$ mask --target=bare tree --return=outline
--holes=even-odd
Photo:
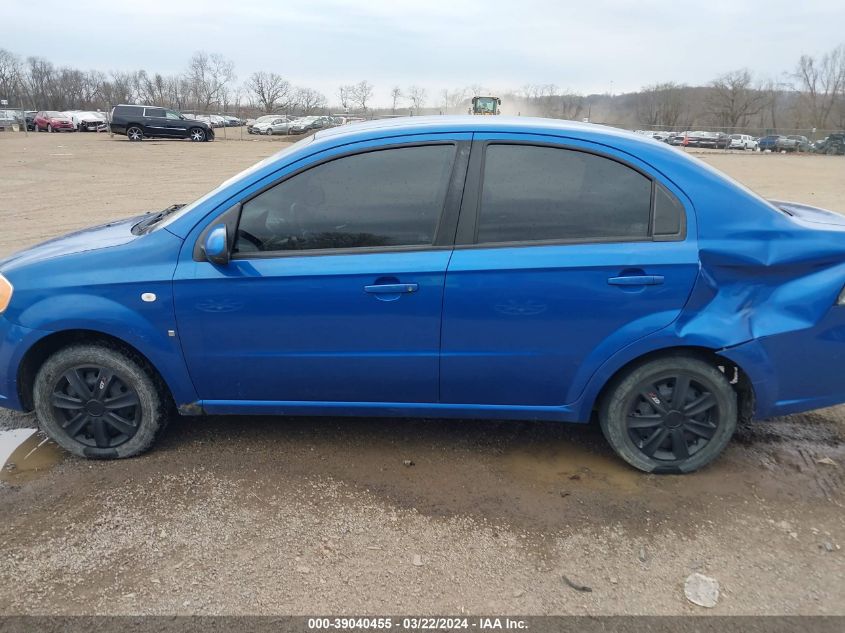
[[[367,104],[372,96],[374,91],[373,86],[368,81],[364,80],[351,87],[351,92],[350,96],[353,103],[357,104],[366,115],[367,110]]]
[[[403,95],[401,89],[396,85],[391,91],[392,105],[392,114],[396,114],[397,105],[399,100]]]
[[[298,88],[293,99],[295,106],[303,115],[310,115],[316,112],[321,111],[326,108],[326,98],[322,93],[310,88]]]
[[[233,62],[218,54],[209,54],[200,50],[191,57],[186,75],[195,107],[202,111],[208,111],[212,105],[219,104],[225,100],[227,84],[235,79]]]
[[[290,106],[293,95],[293,89],[289,82],[276,73],[258,72],[252,74],[248,81],[246,87],[255,98],[260,108],[266,113],[270,114],[279,108],[287,110]]]
[[[21,98],[22,65],[19,57],[10,51],[4,49],[0,49],[0,98],[7,99],[12,103]]]
[[[845,43],[826,54],[819,60],[804,54],[799,61],[795,74],[809,109],[813,126],[819,128],[825,128],[834,106],[845,92]]]
[[[100,92],[105,103],[113,105],[124,103],[131,103],[135,101],[136,94],[135,87],[137,84],[137,74],[132,72],[121,72],[113,71],[108,78],[101,83]]]
[[[421,108],[424,107],[427,97],[427,93],[426,89],[415,85],[413,85],[408,88],[408,97],[411,103],[413,112],[418,113]]]
[[[746,125],[749,117],[758,114],[765,105],[765,98],[761,91],[753,87],[753,78],[749,70],[741,69],[724,74],[711,83],[712,89],[706,100],[706,106],[719,125],[729,128],[735,128],[742,125]]]
[[[653,127],[661,126],[670,129],[676,128],[685,114],[686,104],[684,97],[684,86],[671,82],[648,85],[640,91],[635,100],[637,119],[641,125]]]
[[[355,86],[347,85],[341,85],[338,89],[338,93],[342,107],[345,112],[349,112],[350,103],[352,99],[352,94]]]
[[[461,105],[465,100],[467,91],[466,88],[459,88],[451,91],[447,89],[441,90],[441,100],[444,113],[454,112],[460,109]]]

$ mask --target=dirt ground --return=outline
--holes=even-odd
[[[705,612],[684,599],[683,580],[695,570],[717,579],[722,590],[716,614],[845,614],[845,407],[744,425],[720,461],[696,475],[643,476],[616,459],[594,426],[468,421],[355,419],[211,418],[174,420],[160,444],[145,457],[117,462],[92,462],[66,456],[36,435],[15,453],[0,480],[0,613],[77,614],[328,614],[685,614]],[[203,144],[173,141],[133,143],[103,135],[0,135],[0,255],[76,228],[193,199],[231,175],[282,147],[276,138]],[[768,197],[804,202],[845,212],[845,158],[701,152],[701,157]],[[0,428],[35,426],[33,416],[2,412]],[[574,589],[565,578],[592,591]]]

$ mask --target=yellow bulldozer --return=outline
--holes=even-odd
[[[470,114],[475,115],[496,115],[500,114],[501,99],[494,96],[476,96],[472,98],[471,105]]]

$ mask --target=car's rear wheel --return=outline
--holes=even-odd
[[[47,131],[48,133],[52,133],[55,131],[50,123],[47,127]]]
[[[130,126],[127,130],[126,134],[129,141],[136,142],[142,141],[144,137],[143,131],[140,127],[136,126]]]
[[[43,429],[51,439],[70,452],[87,458],[108,459],[136,456],[148,449],[167,424],[168,414],[164,399],[153,377],[130,355],[101,345],[79,344],[62,349],[47,359],[36,376],[33,393],[36,413]]]
[[[194,127],[189,130],[189,137],[192,142],[201,142],[206,140],[206,132],[202,128]]]
[[[702,360],[681,356],[670,356],[644,363],[619,376],[610,387],[601,404],[599,415],[602,431],[617,454],[634,467],[646,472],[661,473],[684,473],[694,471],[710,463],[721,453],[733,435],[737,421],[737,396],[723,371]]]

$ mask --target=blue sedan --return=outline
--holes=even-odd
[[[794,413],[845,402],[845,216],[802,205],[766,201],[696,159],[650,139],[610,128],[559,121],[497,117],[434,117],[354,125],[318,132],[238,175],[193,203],[67,235],[0,261],[0,406],[35,411],[44,430],[71,453],[92,458],[123,458],[150,448],[171,415],[232,414],[448,417],[586,422],[596,418],[618,456],[643,472],[692,472],[715,459],[730,440],[738,421]]]

